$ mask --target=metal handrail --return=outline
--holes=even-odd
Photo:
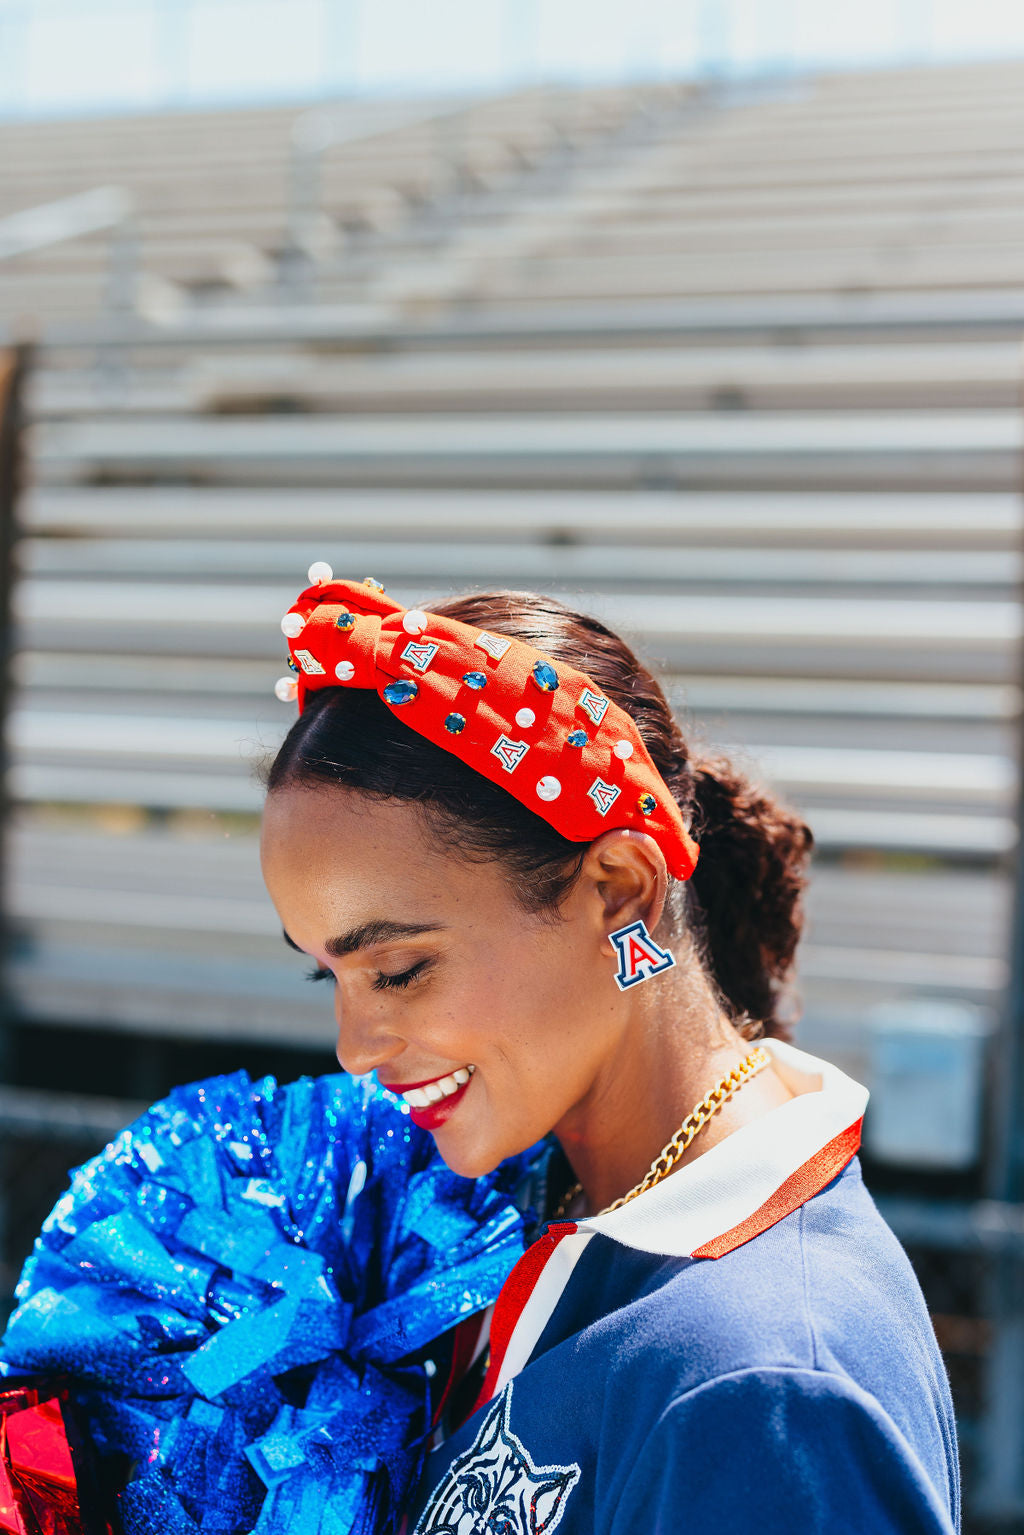
[[[122,225],[133,216],[133,202],[127,191],[117,186],[103,186],[12,214],[0,220],[0,260],[11,259],[61,242]]]
[[[353,119],[350,107],[321,105],[302,113],[292,124],[290,141],[288,232],[282,272],[284,289],[292,298],[308,298],[313,269],[328,242],[328,224],[323,211],[322,171],[324,153],[345,143],[381,137],[410,126],[425,128],[458,119],[465,110],[465,104],[438,106],[436,102],[416,109],[397,110],[394,119],[370,126]]]
[[[14,213],[0,220],[0,262],[32,254],[56,244],[110,230],[107,288],[105,308],[109,314],[124,314],[135,309],[138,268],[138,241],[135,203],[127,189],[114,185],[107,185]]]

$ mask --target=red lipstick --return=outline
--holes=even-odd
[[[472,1074],[468,1081],[458,1087],[455,1092],[438,1101],[422,1107],[407,1106],[410,1117],[417,1126],[429,1131],[434,1131],[446,1122],[461,1102],[473,1079]],[[406,1092],[444,1079],[437,1076],[420,1082],[398,1084],[381,1081],[383,1087],[399,1096]]]
[[[378,1077],[382,1087],[397,1094],[402,1094],[408,1091],[426,1086],[434,1082],[441,1081],[448,1073],[440,1073],[429,1079],[424,1079],[419,1081],[398,1083],[386,1081]]]
[[[458,1088],[454,1093],[443,1099],[424,1108],[415,1108],[409,1105],[409,1113],[412,1120],[421,1128],[431,1131],[435,1130],[445,1123],[459,1104],[473,1081],[472,1076],[469,1081]]]

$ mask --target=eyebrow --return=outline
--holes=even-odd
[[[325,952],[333,957],[340,958],[358,951],[384,942],[414,937],[425,933],[443,931],[443,924],[427,923],[407,923],[384,919],[371,919],[338,936],[328,939],[324,946]],[[282,934],[286,943],[298,952],[305,953],[283,928]]]

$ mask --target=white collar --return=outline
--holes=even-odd
[[[868,1090],[827,1062],[772,1038],[760,1042],[770,1052],[775,1070],[795,1096],[758,1119],[739,1128],[703,1154],[618,1210],[577,1221],[578,1231],[600,1234],[644,1252],[674,1256],[719,1257],[784,1217],[831,1181],[857,1151]]]
[[[597,1233],[645,1253],[700,1259],[718,1259],[766,1230],[818,1193],[847,1165],[858,1149],[867,1090],[830,1064],[777,1040],[764,1040],[777,1072],[795,1096],[759,1119],[744,1126],[640,1196],[610,1214],[553,1224],[522,1256],[498,1297],[490,1330],[491,1364],[477,1406],[486,1402],[526,1365],[582,1254]]]

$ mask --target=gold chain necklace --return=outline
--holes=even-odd
[[[677,1131],[655,1159],[645,1177],[628,1192],[597,1213],[603,1215],[617,1209],[659,1183],[673,1168],[699,1133],[723,1104],[729,1099],[750,1079],[770,1063],[771,1055],[761,1046],[756,1046],[743,1061],[729,1071],[690,1112]],[[553,1222],[562,1217],[573,1201],[582,1191],[582,1185],[577,1182],[564,1195],[548,1221]]]

